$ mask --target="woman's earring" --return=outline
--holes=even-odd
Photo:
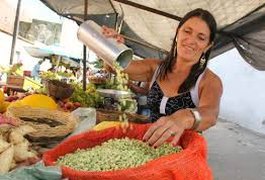
[[[200,60],[200,68],[203,68],[205,63],[206,63],[205,54],[203,54]]]

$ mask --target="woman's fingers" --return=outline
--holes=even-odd
[[[170,135],[170,133],[168,137],[168,134],[164,134],[167,130],[168,129],[172,126],[172,124],[167,118],[163,117],[162,117],[152,126],[149,129],[146,133],[143,139],[150,145],[153,145],[153,147],[158,140],[158,145],[155,146],[157,146],[164,142]]]
[[[155,130],[151,136],[147,141],[148,144],[154,146],[154,144],[162,138],[163,139],[164,139],[163,135],[166,131],[166,130],[169,128],[165,126],[161,126]]]
[[[121,35],[117,35],[117,38],[116,39],[118,43],[124,43],[125,41],[123,36]]]
[[[159,126],[158,125],[154,123],[154,124],[150,126],[150,127],[144,135],[143,137],[143,141],[148,141],[151,137],[157,128],[159,128]]]
[[[102,34],[108,37],[113,37],[117,36],[118,33],[113,29],[111,28],[105,27],[107,26],[102,26]]]
[[[178,131],[174,136],[173,140],[171,142],[172,145],[175,146],[176,146],[180,138],[183,133],[184,130],[180,130],[182,131]]]
[[[116,32],[114,29],[108,27],[103,25],[102,28],[102,33],[105,37],[110,38],[112,38],[117,39],[115,40],[119,43],[124,43],[124,37]]]
[[[163,126],[165,123],[166,122],[163,117],[161,118],[151,125],[143,137],[143,141],[148,141],[156,130],[161,126]]]
[[[148,144],[154,146],[152,147],[157,147],[164,143],[168,138],[173,137],[173,139],[170,143],[174,146],[178,143],[179,139],[184,131],[184,128],[179,121],[173,121],[169,119],[166,117],[161,117],[159,120],[152,125],[150,127],[145,134],[143,138],[143,140],[147,142]]]
[[[115,35],[110,31],[107,30],[102,32],[105,37],[110,38],[115,36],[117,35]]]
[[[172,132],[174,131],[169,131],[169,129],[168,129],[160,136],[161,137],[157,139],[157,140],[153,145],[154,148],[158,147],[163,144],[166,140],[172,136]]]

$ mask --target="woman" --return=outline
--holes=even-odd
[[[222,83],[219,77],[206,67],[209,57],[211,47],[212,47],[216,31],[216,22],[214,18],[209,12],[202,9],[195,9],[185,15],[179,24],[176,33],[173,44],[169,53],[164,61],[153,59],[146,59],[143,61],[132,61],[125,70],[131,80],[151,82],[148,97],[148,104],[151,111],[150,119],[153,123],[142,139],[154,147],[156,147],[160,145],[173,135],[171,144],[175,146],[185,129],[191,129],[197,131],[203,131],[215,125],[219,111],[219,106],[222,93]],[[109,36],[116,37],[118,34],[106,33]]]

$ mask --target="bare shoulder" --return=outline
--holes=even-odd
[[[213,81],[219,84],[222,84],[221,78],[215,73],[211,70],[207,68],[205,71],[205,74],[203,78],[207,81]]]
[[[221,78],[211,70],[207,68],[205,71],[205,73],[203,77],[202,86],[205,87],[209,87],[214,89],[217,90],[219,89],[222,93],[223,87],[223,86]]]
[[[207,107],[213,109],[214,109],[215,115],[217,115],[219,110],[220,102],[223,92],[223,88],[221,79],[212,71],[208,69],[206,69],[206,70],[199,85],[199,106],[202,107]]]

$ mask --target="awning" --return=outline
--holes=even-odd
[[[126,38],[126,45],[131,47],[138,56],[147,57],[161,58],[170,48],[175,31],[179,21],[184,14],[191,10],[199,7],[210,11],[216,18],[218,25],[218,36],[212,53],[212,57],[216,56],[234,47],[236,47],[245,60],[251,65],[257,69],[265,71],[265,0],[184,0],[180,1],[174,0],[110,0],[87,0],[88,6],[86,19],[90,19],[95,21],[101,25],[106,25],[110,27],[121,27],[121,32]],[[84,20],[84,5],[85,0],[40,0],[60,15],[74,20],[79,24]]]
[[[40,45],[36,45],[34,46],[24,46],[24,48],[32,57],[39,58],[47,58],[53,55],[60,56],[64,63],[68,64],[71,66],[79,66],[80,62],[80,60],[83,58],[80,56],[70,52],[62,47],[58,46],[52,46]]]

